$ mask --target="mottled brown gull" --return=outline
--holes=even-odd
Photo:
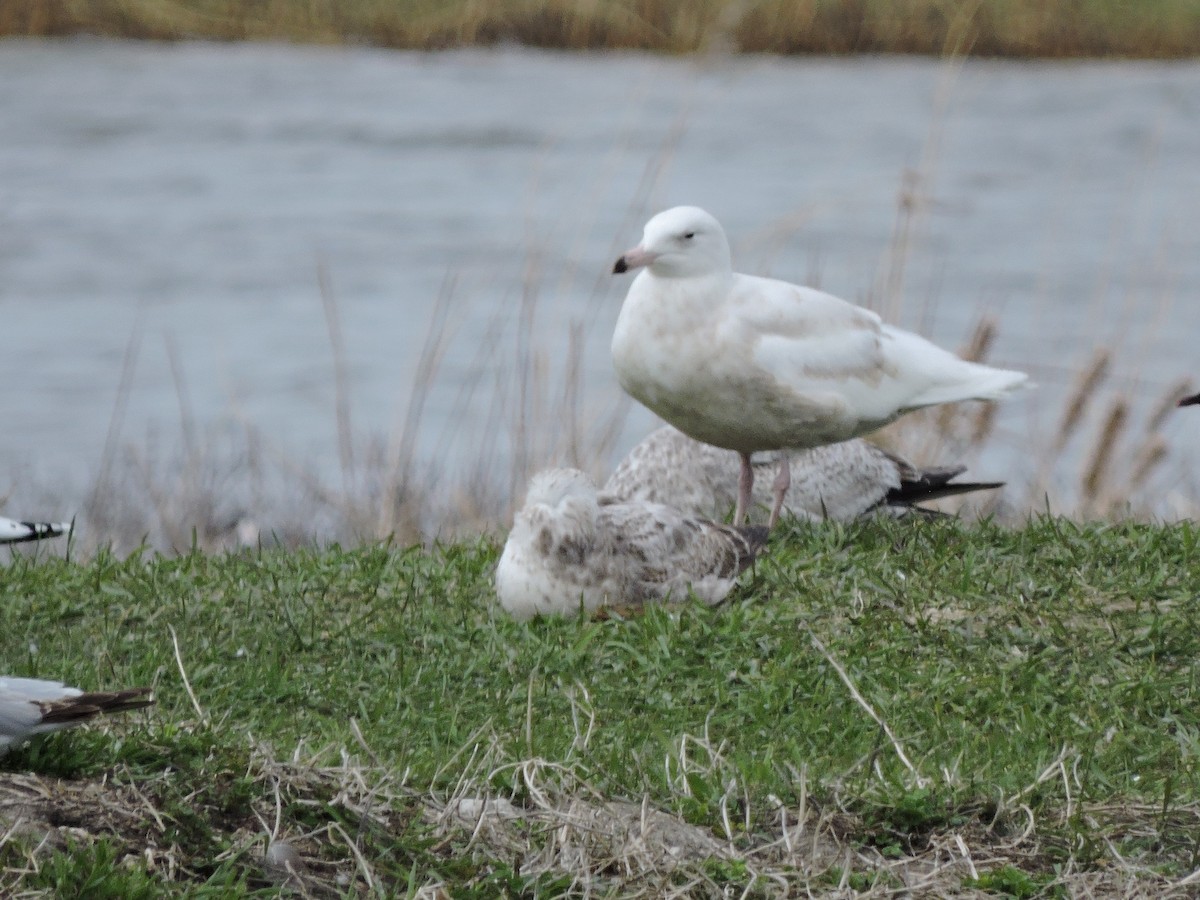
[[[904,516],[918,503],[947,496],[1002,487],[1002,482],[954,482],[966,469],[962,466],[919,468],[904,459],[860,438],[790,453],[791,485],[783,507],[797,518],[812,522],[830,519],[843,522],[878,511]],[[735,506],[740,464],[737,453],[695,441],[673,427],[663,425],[634,447],[618,466],[602,489],[603,494],[620,500],[664,503],[686,514],[722,518]],[[757,481],[749,514],[753,520],[760,510],[769,510],[773,499],[770,487]],[[777,465],[773,452],[752,461],[759,474]]]
[[[864,435],[915,409],[949,402],[1000,399],[1026,382],[1026,374],[968,362],[912,333],[884,324],[876,314],[828,294],[782,281],[733,273],[728,239],[716,219],[698,207],[675,207],[655,216],[645,226],[642,243],[619,258],[613,272],[643,268],[630,286],[614,331],[612,354],[619,381],[626,392],[696,440],[740,453],[741,465],[735,522],[741,522],[751,503],[754,477],[751,456],[755,451],[811,448]],[[780,454],[769,526],[776,522],[791,479],[787,454]]]
[[[767,530],[760,526],[732,527],[685,514],[661,504],[638,501],[623,502],[600,496],[590,478],[576,469],[552,469],[538,473],[532,480],[523,507],[517,514],[496,571],[495,584],[500,603],[514,617],[525,619],[535,615],[592,613],[605,606],[636,607],[669,599],[684,601],[690,592],[709,605],[723,600],[766,542]]]
[[[76,726],[98,715],[147,707],[154,702],[149,688],[139,688],[107,692],[85,692],[59,682],[32,678],[0,677],[0,754],[36,735]]]

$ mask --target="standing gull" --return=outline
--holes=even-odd
[[[18,521],[0,516],[0,543],[18,543],[34,541],[61,536],[65,534],[69,534],[72,529],[71,523],[50,523]]]
[[[120,712],[149,706],[154,702],[151,690],[147,687],[107,692],[85,692],[58,682],[39,679],[0,676],[0,754],[35,735],[75,726],[102,713]]]
[[[910,512],[917,503],[958,494],[1001,487],[1001,482],[954,482],[966,467],[918,468],[902,458],[859,438],[839,443],[790,453],[791,485],[783,508],[799,519],[812,522],[824,520],[846,521],[879,510],[898,516]],[[739,471],[739,454],[693,440],[670,425],[653,431],[624,458],[604,486],[603,494],[626,502],[641,501],[667,504],[687,514],[720,518],[727,514],[736,502]],[[769,487],[755,487],[752,511],[762,506],[769,508],[773,498]],[[776,464],[773,454],[752,463],[759,473]]]
[[[654,216],[645,226],[642,243],[616,260],[614,273],[644,268],[630,286],[614,331],[612,354],[619,381],[626,392],[697,441],[738,452],[742,461],[734,522],[741,522],[751,503],[754,476],[750,455],[756,451],[812,448],[866,434],[917,408],[971,399],[997,400],[1026,382],[1026,374],[968,362],[912,333],[884,324],[876,314],[815,289],[733,272],[728,241],[717,219],[698,207],[676,207]],[[781,453],[769,526],[776,522],[790,483],[788,456]]]
[[[589,614],[604,606],[638,606],[667,599],[684,600],[689,590],[710,606],[723,600],[766,542],[767,530],[760,526],[733,527],[686,515],[663,504],[618,500],[600,496],[588,476],[576,469],[551,469],[536,474],[531,482],[523,508],[517,514],[496,571],[495,584],[501,604],[513,616],[524,620],[538,614],[573,615],[581,610]]]

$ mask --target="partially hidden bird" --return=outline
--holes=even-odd
[[[0,543],[19,543],[35,541],[62,536],[71,532],[72,528],[71,523],[61,523],[21,521],[0,517]]]
[[[113,691],[86,692],[57,681],[32,678],[0,676],[0,754],[36,735],[76,726],[101,714],[127,711],[147,707],[155,702],[150,688],[136,688]]]
[[[778,452],[790,454],[791,483],[783,508],[797,519],[812,522],[825,520],[846,521],[878,512],[897,517],[911,513],[920,503],[945,497],[1003,487],[1003,482],[968,482],[955,480],[966,471],[964,466],[918,467],[902,457],[862,439],[855,439],[806,450]],[[661,502],[686,514],[722,519],[736,504],[740,463],[737,453],[693,440],[672,426],[664,425],[639,442],[619,464],[601,490],[605,495],[625,501]],[[756,478],[750,513],[752,519],[773,500],[770,488]],[[753,459],[756,472],[778,465],[773,453]]]
[[[532,477],[523,506],[517,513],[495,573],[495,587],[502,607],[515,617],[523,620],[538,615],[592,614],[605,607],[637,608],[670,599],[682,602],[691,594],[710,606],[719,603],[731,592],[739,575],[750,566],[766,544],[767,529],[762,526],[733,527],[686,514],[663,504],[634,500],[625,501],[600,494],[589,477],[577,469],[561,468],[542,471]]]

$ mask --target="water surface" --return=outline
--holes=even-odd
[[[1040,391],[1006,405],[980,475],[1017,479],[1028,472],[1029,431],[1052,426],[1074,371],[1100,343],[1114,345],[1138,412],[1192,366],[1200,319],[1200,63],[969,63],[960,69],[929,60],[748,58],[713,61],[504,50],[431,54],[286,46],[5,41],[0,47],[0,347],[6,426],[0,434],[0,496],[31,481],[55,484],[70,503],[94,480],[112,422],[126,349],[138,346],[118,439],[134,447],[177,445],[187,415],[202,429],[249,422],[277,448],[331,476],[339,472],[332,349],[317,271],[327,272],[344,340],[348,395],[357,439],[392,433],[407,404],[431,315],[447,302],[451,340],[428,397],[418,454],[453,469],[510,453],[522,311],[530,318],[547,396],[559,390],[574,328],[584,387],[580,415],[593,424],[621,401],[606,347],[627,281],[607,274],[618,251],[636,242],[647,214],[678,202],[703,205],[719,216],[733,240],[738,269],[820,285],[956,347],[985,310],[1002,328],[991,361],[1031,371]],[[916,187],[916,212],[900,279],[890,251],[905,185]],[[533,417],[544,457],[563,426],[551,411]],[[623,451],[648,428],[649,417],[634,409],[613,451]],[[1181,449],[1200,422],[1175,422],[1167,430]]]

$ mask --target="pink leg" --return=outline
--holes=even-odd
[[[779,468],[773,485],[774,491],[774,501],[768,524],[768,529],[772,529],[778,521],[786,494],[790,486],[790,468],[789,455],[781,450]]]
[[[739,490],[733,522],[734,525],[741,525],[750,509],[754,477],[750,453],[740,453],[741,463],[741,469],[739,477]]]

